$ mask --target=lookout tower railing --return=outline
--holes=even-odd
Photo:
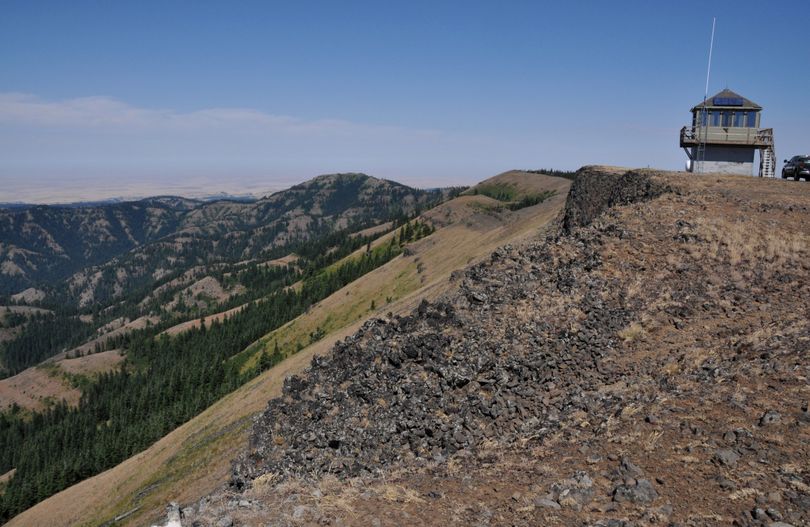
[[[685,126],[680,131],[680,141],[681,147],[692,147],[697,146],[702,142],[707,144],[753,146],[759,148],[773,146],[773,129],[769,128],[764,129],[743,127]]]

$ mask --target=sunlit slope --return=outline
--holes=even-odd
[[[141,525],[158,520],[168,501],[189,502],[227,482],[231,460],[246,444],[252,416],[264,408],[268,399],[280,395],[284,378],[307,367],[313,355],[327,352],[336,341],[351,334],[366,320],[375,314],[407,312],[424,298],[434,298],[452,287],[451,274],[471,262],[487,256],[497,247],[536,235],[562,208],[570,182],[563,179],[519,172],[508,172],[482,183],[498,183],[505,179],[520,186],[518,195],[548,191],[554,195],[542,203],[514,211],[502,208],[502,202],[484,195],[463,195],[423,214],[422,219],[434,222],[437,228],[435,233],[408,246],[408,251],[323,300],[297,319],[262,338],[245,352],[255,361],[256,352],[273,348],[275,343],[289,356],[276,366],[213,405],[203,413],[172,432],[148,449],[107,471],[71,487],[37,505],[13,519],[8,525],[98,525],[136,509],[119,524]],[[319,328],[323,338],[313,344],[306,345]],[[388,238],[384,237],[376,244],[384,244]],[[305,347],[296,353],[299,343]]]
[[[424,214],[422,218],[440,227],[434,234],[409,245],[405,253],[353,283],[316,305],[308,312],[269,334],[245,352],[254,356],[246,362],[246,367],[252,366],[261,351],[272,352],[276,347],[286,355],[306,346],[319,335],[327,334],[368,317],[372,313],[384,314],[390,312],[397,314],[409,311],[423,298],[432,298],[445,291],[451,284],[449,278],[452,271],[462,268],[478,257],[488,254],[498,246],[515,240],[528,233],[535,233],[556,211],[564,199],[568,181],[520,172],[509,172],[481,183],[487,185],[506,183],[514,189],[519,200],[523,195],[547,192],[556,194],[543,204],[514,211],[500,210],[502,203],[485,195],[463,195]],[[397,232],[393,232],[375,241],[375,246],[383,246]],[[357,253],[346,258],[359,257],[364,248]]]

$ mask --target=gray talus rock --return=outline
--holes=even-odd
[[[545,497],[538,497],[533,500],[533,504],[537,507],[542,508],[561,509],[561,505],[552,499]]]
[[[549,497],[555,500],[562,507],[580,510],[592,500],[594,492],[593,487],[593,480],[589,477],[587,473],[581,471],[574,474],[573,477],[554,484],[551,487]]]
[[[781,414],[773,410],[767,410],[761,417],[759,421],[759,426],[763,427],[774,424],[778,424],[781,420]]]
[[[735,451],[731,449],[718,449],[713,456],[713,460],[717,463],[723,466],[732,467],[736,465],[740,458],[740,455]]]
[[[650,481],[645,479],[640,479],[633,485],[620,485],[615,488],[613,494],[613,500],[617,502],[629,502],[639,504],[648,504],[654,501],[658,496],[657,492]]]

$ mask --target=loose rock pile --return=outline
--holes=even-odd
[[[331,355],[314,359],[307,375],[286,380],[283,397],[270,402],[262,417],[255,422],[249,453],[234,464],[234,484],[240,488],[264,473],[356,476],[375,473],[394,462],[414,458],[439,460],[492,439],[509,442],[519,437],[541,438],[557,428],[562,415],[578,410],[593,411],[610,404],[609,397],[583,396],[605,380],[599,360],[615,346],[616,333],[632,319],[620,291],[596,277],[586,277],[587,272],[599,266],[598,237],[591,230],[574,234],[573,253],[552,259],[555,237],[519,250],[507,246],[495,252],[489,262],[469,268],[458,293],[445,302],[433,305],[423,302],[411,316],[369,321],[357,334],[338,344]],[[586,223],[612,203],[653,198],[664,190],[645,176],[633,173],[619,177],[584,178],[574,188],[566,212],[566,226]],[[551,320],[533,317],[534,305],[556,294],[571,295],[572,309]],[[501,306],[525,305],[527,317],[521,320],[501,316]]]

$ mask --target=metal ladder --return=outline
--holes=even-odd
[[[758,133],[758,141],[764,145],[760,150],[760,167],[759,176],[766,178],[774,178],[776,174],[776,159],[773,136],[773,129],[769,128],[770,129],[761,129]]]
[[[773,146],[768,146],[760,151],[761,158],[760,171],[759,177],[770,178],[774,178],[776,170],[776,158]]]

